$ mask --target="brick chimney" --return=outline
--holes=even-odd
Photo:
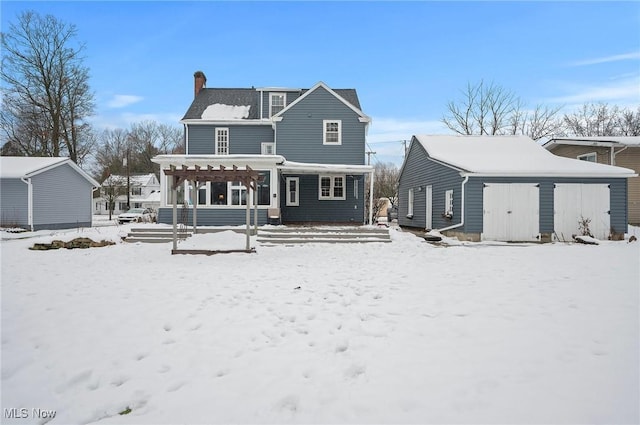
[[[206,79],[207,81],[205,74],[201,71],[196,71],[194,74],[194,99],[198,95],[202,88],[206,87]]]

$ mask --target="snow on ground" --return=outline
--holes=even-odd
[[[32,409],[56,410],[52,424],[287,423],[554,423],[639,423],[639,318],[640,243],[603,241],[600,245],[565,244],[525,245],[466,243],[448,247],[430,245],[410,233],[391,229],[393,243],[258,247],[254,254],[170,255],[170,244],[125,243],[120,238],[129,226],[102,226],[80,231],[40,232],[28,238],[1,241],[2,315],[2,423],[46,423]],[[80,250],[30,251],[32,243],[77,236],[118,241],[114,246]],[[244,248],[244,234],[221,233],[219,246]],[[202,248],[220,249],[212,235],[196,235],[190,245],[207,236]],[[26,409],[26,419],[8,418],[11,408]]]

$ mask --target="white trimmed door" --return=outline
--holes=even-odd
[[[537,184],[504,183],[486,183],[483,190],[483,225],[482,240],[505,241],[539,241],[539,188]]]
[[[425,188],[426,204],[426,216],[425,229],[432,229],[432,212],[433,208],[432,203],[433,202],[432,195],[432,186],[428,184]]]
[[[554,227],[555,237],[562,241],[572,241],[572,235],[581,235],[580,222],[584,219],[589,220],[588,226],[591,233],[596,239],[607,239],[610,232],[610,190],[608,184],[593,184],[565,183],[554,185]]]

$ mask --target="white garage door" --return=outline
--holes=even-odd
[[[483,227],[482,240],[508,241],[539,241],[539,189],[537,184],[485,184],[483,192]]]
[[[588,226],[591,233],[596,239],[607,239],[610,231],[610,192],[608,184],[556,184],[554,190],[554,228],[556,239],[570,241],[573,235],[581,235],[580,222],[589,220]]]

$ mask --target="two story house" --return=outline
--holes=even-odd
[[[365,165],[365,140],[370,118],[362,112],[356,91],[352,89],[332,89],[321,81],[309,89],[287,88],[206,88],[206,76],[201,71],[194,73],[194,99],[181,121],[185,128],[185,155],[159,155],[152,160],[160,165],[161,200],[157,222],[171,223],[173,218],[173,178],[165,173],[170,169],[251,170],[259,172],[260,180],[255,191],[246,187],[239,181],[183,181],[176,190],[177,207],[182,209],[180,215],[187,224],[193,224],[193,206],[197,206],[197,225],[237,225],[245,223],[245,212],[248,205],[260,225],[268,223],[268,210],[279,210],[282,223],[311,223],[364,224],[365,217],[365,185],[365,177],[373,174],[373,167]]]
[[[154,173],[138,175],[131,175],[129,178],[129,202],[130,208],[150,208],[156,211],[160,204],[160,182]],[[114,214],[119,214],[127,211],[127,177],[119,175],[111,175],[103,181],[101,186],[100,197],[94,199],[94,214],[101,215],[110,213],[108,204],[110,199],[114,201]]]

